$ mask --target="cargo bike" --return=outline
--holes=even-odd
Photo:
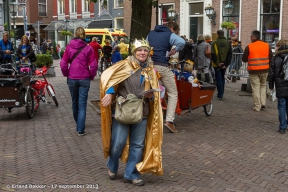
[[[193,112],[191,111],[200,107],[203,107],[206,115],[209,116],[212,114],[213,108],[213,95],[216,88],[216,86],[205,82],[201,82],[202,86],[202,88],[196,87],[192,87],[192,84],[189,82],[184,80],[178,79],[176,75],[175,76],[175,80],[177,88],[178,93],[178,97],[176,109],[175,111],[178,115]],[[165,97],[165,98],[162,102],[162,106],[164,113],[166,112],[168,96],[166,92]],[[185,65],[185,61],[179,61],[181,62],[174,63],[170,63],[174,72],[175,69],[175,65],[184,63]]]
[[[0,65],[0,108],[6,109],[10,114],[14,108],[18,108],[25,107],[26,113],[28,117],[28,118],[32,118],[34,115],[34,103],[33,92],[30,85],[30,76],[28,75],[18,75],[17,72],[14,67],[10,64],[4,64]]]

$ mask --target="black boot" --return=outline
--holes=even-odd
[[[205,82],[209,83],[210,81],[210,77],[209,73],[204,74],[205,76]]]
[[[201,74],[198,74],[197,72],[197,78],[200,82],[201,80]]]

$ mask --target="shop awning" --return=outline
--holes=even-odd
[[[73,30],[77,28],[77,27],[90,28],[112,28],[112,20],[95,20],[89,19],[91,20],[70,20],[67,22],[66,22],[62,20],[52,21],[48,26],[44,28],[44,30],[49,31],[53,31],[57,30],[58,31],[65,30],[67,24],[67,30]]]
[[[91,19],[89,20],[69,20],[66,22],[62,20],[60,21],[52,21],[48,26],[44,28],[44,30],[49,31],[53,31],[57,30],[57,31],[66,29],[67,26],[67,30],[73,30],[79,27],[87,28],[87,27],[93,20]]]

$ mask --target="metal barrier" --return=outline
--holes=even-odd
[[[248,74],[247,67],[248,63],[246,62],[242,62],[242,59],[243,53],[233,53],[232,56],[231,64],[228,67],[226,71],[226,76],[232,76],[248,78],[249,76],[249,72]]]

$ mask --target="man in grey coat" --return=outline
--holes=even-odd
[[[200,34],[197,38],[197,44],[194,51],[195,62],[195,66],[197,70],[197,79],[200,80],[201,80],[201,73],[204,72],[205,78],[205,82],[209,83],[209,69],[211,58],[205,56],[207,46],[209,46],[210,53],[211,55],[211,51],[210,44],[206,43],[204,39],[204,35],[202,34]]]

